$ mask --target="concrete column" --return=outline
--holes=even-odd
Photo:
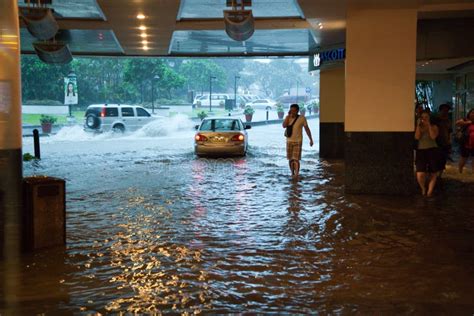
[[[344,158],[344,119],[345,97],[345,69],[343,64],[326,69],[321,69],[320,74],[320,157],[325,158],[340,159]]]
[[[433,96],[433,100],[434,110],[438,110],[439,105],[443,104],[444,103],[453,103],[454,87],[454,81],[452,80],[440,80],[434,82]]]
[[[371,7],[349,7],[347,12],[346,53],[346,76],[345,129],[346,133],[345,154],[346,173],[345,180],[345,188],[348,193],[386,194],[410,194],[414,192],[413,150],[414,116],[413,118],[416,56],[417,8],[380,8],[375,4]]]
[[[3,273],[0,277],[3,285],[4,300],[6,307],[5,311],[7,315],[14,304],[16,297],[15,287],[20,249],[21,193],[22,167],[22,156],[21,152],[22,144],[21,116],[20,61],[19,23],[17,8],[18,4],[16,0],[1,0],[0,5],[0,256],[4,257],[0,261],[3,266]]]

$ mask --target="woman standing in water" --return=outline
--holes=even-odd
[[[420,118],[418,120],[415,132],[415,139],[418,140],[418,146],[416,152],[416,170],[417,180],[423,196],[432,196],[436,184],[438,172],[443,169],[442,162],[441,152],[437,145],[436,140],[439,133],[438,127],[431,122],[429,112],[425,110],[421,114]],[[428,188],[425,186],[428,180]]]
[[[457,120],[456,125],[462,129],[462,133],[465,133],[465,138],[460,145],[460,151],[461,157],[459,163],[459,171],[461,174],[469,156],[471,156],[472,162],[472,170],[474,174],[474,109],[471,109],[467,114],[465,119]]]

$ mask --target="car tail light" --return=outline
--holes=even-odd
[[[100,115],[101,117],[105,117],[106,115],[106,109],[104,108],[101,109],[101,114]]]
[[[207,141],[207,137],[205,137],[205,136],[201,134],[197,134],[195,137],[195,140],[198,141]]]
[[[234,135],[231,139],[231,141],[244,141],[245,137],[243,134],[236,134],[238,135]]]

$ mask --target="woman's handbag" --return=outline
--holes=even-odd
[[[291,123],[293,124],[291,124],[286,127],[284,135],[288,138],[291,137],[292,133],[292,130],[293,126],[298,118],[300,116],[298,115],[297,115],[293,122]]]

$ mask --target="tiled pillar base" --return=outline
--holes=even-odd
[[[330,123],[320,122],[320,157],[328,159],[344,159],[344,144],[345,140],[344,127],[344,123]]]
[[[416,190],[414,175],[413,132],[346,132],[345,153],[345,189],[346,193],[361,194],[407,195],[413,194]]]

